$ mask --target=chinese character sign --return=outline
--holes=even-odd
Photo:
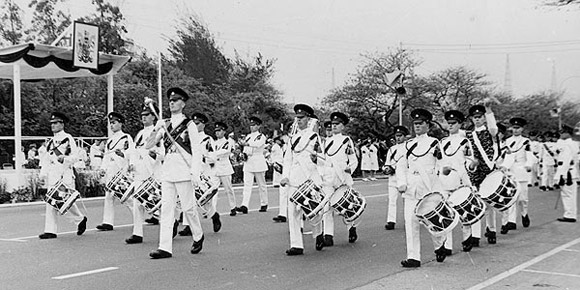
[[[99,27],[96,25],[79,22],[74,22],[73,43],[73,62],[74,66],[83,68],[98,69],[98,63],[99,31]]]

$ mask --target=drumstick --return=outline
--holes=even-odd
[[[561,195],[562,194],[558,193],[556,202],[554,207],[555,211],[558,207],[559,202],[560,202]]]

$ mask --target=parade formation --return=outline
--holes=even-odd
[[[446,136],[440,140],[429,135],[430,127],[440,126],[428,110],[418,108],[411,111],[412,131],[403,126],[393,127],[394,142],[387,151],[382,170],[389,180],[382,190],[389,195],[385,205],[386,221],[384,229],[391,230],[404,225],[406,240],[406,259],[400,262],[403,268],[421,267],[421,253],[420,226],[424,226],[430,234],[437,263],[442,262],[453,252],[452,232],[456,227],[462,230],[462,251],[467,252],[479,247],[482,237],[491,245],[502,242],[500,237],[518,228],[518,219],[524,229],[534,222],[534,212],[530,212],[528,188],[536,185],[542,190],[560,189],[564,212],[558,222],[575,223],[577,218],[577,188],[580,151],[578,143],[572,140],[573,128],[564,124],[559,132],[530,133],[525,131],[526,120],[518,116],[511,118],[509,124],[511,136],[506,139],[507,127],[497,122],[492,109],[493,101],[488,99],[484,103],[472,106],[466,114],[455,109],[444,113]],[[120,202],[130,210],[133,218],[133,233],[124,241],[128,244],[138,244],[156,237],[143,237],[144,221],[159,225],[159,245],[149,253],[151,259],[171,258],[174,254],[172,244],[176,235],[191,236],[191,255],[203,251],[204,233],[199,219],[210,218],[216,233],[220,231],[223,223],[216,209],[219,186],[224,187],[231,216],[247,214],[254,180],[258,183],[260,202],[259,212],[268,212],[268,200],[265,176],[269,166],[263,151],[268,137],[261,133],[262,119],[250,116],[250,133],[235,144],[225,137],[230,126],[220,120],[213,120],[199,112],[189,116],[182,114],[190,95],[180,88],[171,88],[166,93],[169,103],[170,118],[163,119],[156,104],[146,99],[140,114],[144,128],[133,138],[122,130],[126,117],[114,111],[107,115],[112,134],[106,142],[100,169],[106,188],[102,223],[97,226],[98,231],[110,231],[115,229],[114,203]],[[275,137],[277,149],[272,149],[271,165],[278,174],[280,208],[273,221],[288,224],[289,242],[286,256],[304,255],[303,231],[305,223],[310,223],[316,251],[334,246],[335,218],[340,218],[347,228],[349,243],[354,243],[360,238],[356,230],[367,205],[367,199],[354,188],[352,174],[360,164],[354,141],[343,133],[351,118],[342,112],[333,112],[323,124],[322,133],[313,108],[306,104],[295,104],[295,119],[288,133]],[[58,215],[65,216],[77,225],[77,236],[86,231],[87,218],[76,204],[80,194],[75,188],[73,168],[79,150],[72,136],[64,131],[69,120],[64,113],[54,112],[49,122],[54,136],[39,149],[42,181],[47,190],[45,228],[39,239],[56,239]],[[241,203],[237,200],[232,187],[232,167],[230,156],[235,146],[242,146],[244,191]],[[400,196],[404,201],[404,223],[396,220],[397,201]],[[362,158],[366,170],[373,170],[375,164]],[[376,147],[363,145],[362,152],[376,152]],[[206,128],[212,128],[216,139],[205,133]],[[462,126],[470,119],[473,125],[469,130]],[[499,213],[502,227],[496,226],[496,217]],[[366,173],[364,179],[373,180],[374,174]],[[381,227],[382,221],[365,220]],[[179,231],[180,221],[184,227]]]

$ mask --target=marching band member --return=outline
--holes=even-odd
[[[130,135],[122,131],[122,127],[125,121],[125,117],[121,114],[116,112],[109,112],[108,117],[109,123],[112,134],[108,139],[105,146],[105,151],[102,163],[101,164],[101,170],[104,170],[105,174],[105,180],[110,181],[119,171],[123,170],[128,171],[128,157],[126,154],[128,149],[133,147],[133,140]],[[101,231],[109,231],[113,230],[114,218],[114,203],[115,197],[113,192],[107,189],[105,193],[103,216],[103,222],[95,228]],[[128,208],[132,211],[132,205],[127,205]]]
[[[449,135],[441,140],[442,154],[440,178],[444,191],[450,194],[454,191],[463,186],[471,186],[471,182],[467,173],[466,164],[468,161],[466,157],[471,154],[469,141],[465,136],[465,132],[460,129],[462,124],[465,120],[465,116],[459,111],[455,110],[451,110],[444,113],[445,119],[448,125]],[[469,252],[475,246],[479,246],[479,241],[481,237],[481,222],[478,221],[473,224],[468,226],[462,226],[463,237],[462,246],[464,252]],[[446,243],[446,249],[451,249],[452,245],[452,236],[450,231]]]
[[[274,140],[274,144],[272,147],[272,157],[274,172],[274,176],[281,180],[283,168],[284,159],[284,155],[287,149],[287,145],[283,138],[288,136],[285,135],[283,136],[277,136]],[[279,212],[277,216],[272,219],[276,222],[286,222],[288,214],[288,186],[279,186]]]
[[[281,186],[289,186],[289,192],[293,192],[303,183],[308,179],[312,180],[315,184],[321,184],[322,180],[318,171],[316,161],[318,142],[318,134],[312,131],[308,126],[309,119],[314,113],[312,108],[305,104],[298,104],[294,106],[298,131],[297,133],[293,135],[289,143],[289,147],[284,157],[283,176],[281,182]],[[304,250],[301,227],[303,212],[301,207],[289,201],[288,206],[290,241],[290,247],[285,253],[290,256],[302,255]],[[324,239],[322,231],[322,223],[314,224],[312,231],[316,241],[315,248],[320,251],[324,246]]]
[[[394,130],[395,142],[397,143],[389,148],[386,155],[384,170],[388,176],[388,197],[387,218],[387,222],[385,226],[385,230],[394,230],[396,224],[397,208],[397,202],[400,194],[397,188],[397,181],[395,172],[398,162],[403,158],[404,150],[405,152],[404,146],[409,130],[403,126],[395,126]]]
[[[219,180],[219,184],[222,184],[227,195],[230,208],[230,216],[235,216],[236,214],[237,204],[235,194],[232,185],[232,175],[234,172],[230,159],[230,155],[233,148],[231,142],[225,138],[226,131],[228,130],[228,126],[222,122],[215,122],[215,131],[216,139],[213,145],[214,149],[212,154],[209,155],[215,160],[215,174]],[[217,203],[217,194],[212,202]]]
[[[557,168],[557,163],[556,159],[557,155],[556,149],[555,134],[547,130],[544,134],[546,140],[543,143],[541,149],[541,177],[540,190],[544,191],[548,190],[550,191],[554,189],[554,175]]]
[[[159,110],[154,104],[152,108],[146,105],[141,112],[141,118],[144,128],[138,132],[135,138],[134,148],[129,156],[131,165],[134,171],[134,184],[138,185],[151,176],[158,180],[159,169],[161,165],[161,153],[163,149],[160,141],[149,149],[145,149],[145,145],[148,139],[155,137],[153,133],[154,126],[157,120],[156,115],[159,115]],[[133,231],[131,236],[124,241],[128,244],[142,243],[143,239],[143,224],[146,211],[145,207],[135,198],[133,198]]]
[[[244,182],[242,206],[238,210],[246,215],[248,212],[248,207],[252,192],[252,187],[255,179],[258,184],[258,188],[260,196],[260,202],[261,206],[259,212],[267,212],[268,198],[265,176],[265,172],[269,169],[264,156],[264,150],[267,138],[260,131],[262,120],[257,117],[253,116],[249,118],[250,124],[250,129],[251,133],[245,137],[244,141],[239,141],[240,145],[244,146],[243,151],[246,154],[247,158],[244,163],[243,170],[243,178]]]
[[[342,134],[345,127],[349,121],[348,116],[340,112],[333,112],[330,116],[333,130],[332,135],[326,139],[325,144],[324,153],[325,159],[323,163],[324,167],[322,179],[323,183],[322,189],[324,193],[329,194],[334,193],[336,189],[343,185],[352,186],[354,182],[351,175],[358,166],[358,160],[354,152],[354,145],[351,138]],[[334,210],[331,210],[329,203],[325,207],[325,212],[323,218],[324,246],[333,246],[334,226]],[[349,232],[349,243],[354,243],[358,237],[355,223],[347,223],[347,228]]]
[[[405,227],[406,234],[407,256],[406,260],[401,261],[402,266],[408,268],[420,267],[421,262],[420,253],[420,224],[418,219],[414,212],[419,200],[429,193],[434,191],[438,191],[440,187],[440,183],[437,177],[437,165],[438,161],[441,157],[441,152],[438,140],[427,135],[432,119],[432,114],[428,111],[424,109],[416,109],[411,112],[411,117],[413,120],[413,126],[416,136],[405,143],[405,151],[404,158],[397,164],[396,173],[399,192],[403,193],[404,203]],[[432,239],[435,250],[436,258],[437,262],[443,262],[447,254],[444,244],[447,235],[439,236],[432,235]]]
[[[280,183],[281,175],[281,171],[276,169],[280,167],[276,165],[276,163],[280,165],[283,164],[283,152],[282,148],[283,144],[283,141],[280,136],[278,136],[273,139],[273,142],[271,148],[271,154],[270,156],[272,164],[274,168],[273,177],[273,186],[275,187],[279,187]]]
[[[525,228],[529,227],[530,221],[528,214],[528,184],[530,177],[531,171],[534,161],[534,157],[531,149],[530,140],[522,136],[523,128],[528,122],[522,118],[516,117],[510,119],[512,134],[506,141],[508,148],[508,152],[501,166],[508,170],[517,183],[519,181],[519,194],[516,205],[503,212],[502,218],[503,224],[501,233],[506,235],[509,230],[516,229],[516,214],[517,208],[519,205],[522,218],[522,223]]]
[[[561,131],[560,138],[557,143],[557,147],[559,148],[558,161],[558,165],[556,173],[554,176],[554,181],[560,185],[561,191],[561,198],[564,210],[563,217],[556,219],[561,222],[568,222],[572,223],[576,222],[577,216],[577,192],[578,188],[576,182],[578,179],[578,170],[575,164],[577,162],[578,144],[570,138],[574,131],[572,127],[563,124]]]
[[[184,218],[188,223],[192,231],[192,238],[193,242],[190,253],[197,254],[202,250],[204,238],[198,213],[194,191],[194,185],[199,184],[202,160],[200,145],[200,135],[194,123],[182,113],[190,96],[180,88],[170,88],[167,93],[171,118],[158,121],[154,129],[155,138],[148,140],[145,149],[151,149],[162,137],[165,150],[165,158],[161,168],[162,194],[162,208],[161,213],[159,247],[149,254],[152,259],[159,259],[172,257],[172,228],[175,224],[175,216],[176,198],[179,196]]]
[[[540,173],[539,166],[541,147],[541,143],[537,140],[539,139],[539,135],[537,131],[531,131],[529,134],[530,144],[531,150],[533,154],[534,158],[534,162],[532,166],[532,170],[530,175],[530,179],[527,187],[537,186],[539,185],[540,177]]]
[[[363,173],[364,178],[361,180],[366,181],[376,181],[375,175],[375,171],[379,170],[378,163],[378,148],[372,142],[371,138],[368,138],[361,148],[361,169]]]
[[[495,163],[498,158],[499,153],[498,142],[494,139],[497,139],[498,129],[495,117],[489,103],[484,105],[474,105],[469,110],[469,115],[474,125],[473,131],[467,131],[466,136],[470,143],[470,147],[473,151],[473,161],[468,166],[468,175],[472,185],[478,189],[483,181],[496,167]],[[489,244],[496,244],[496,210],[489,206],[486,215],[486,236]]]
[[[74,175],[72,165],[77,159],[77,146],[72,136],[64,131],[64,125],[70,121],[65,114],[58,112],[54,112],[51,117],[50,121],[51,129],[54,135],[47,143],[46,151],[43,150],[40,156],[41,164],[41,168],[39,176],[42,183],[49,189],[55,186],[61,180],[68,189],[75,189]],[[57,220],[58,212],[54,207],[47,203],[45,213],[45,226],[44,233],[39,235],[39,239],[50,239],[57,238]],[[68,219],[77,224],[77,235],[82,235],[86,229],[87,217],[81,213],[75,202],[65,214]]]
[[[201,113],[194,113],[191,118],[191,119],[198,129],[200,142],[199,147],[201,151],[202,158],[201,173],[203,175],[207,178],[209,178],[209,183],[213,185],[206,190],[210,192],[219,188],[219,179],[216,175],[215,168],[215,160],[213,152],[214,151],[213,138],[205,133],[205,126],[209,121],[208,117]],[[203,207],[204,215],[203,213],[204,218],[211,217],[213,225],[213,231],[218,233],[222,226],[219,214],[216,209],[217,201],[217,194],[212,197],[212,200]],[[183,220],[183,224],[185,225],[185,229],[178,233],[182,236],[190,236],[192,233],[187,220]]]

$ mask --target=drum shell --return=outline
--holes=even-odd
[[[468,226],[472,225],[482,219],[485,213],[487,206],[485,202],[477,195],[473,188],[465,186],[466,187],[461,187],[453,192],[451,194],[447,201],[457,212],[463,225]],[[461,192],[469,191],[469,194],[464,198],[460,198]]]
[[[314,184],[313,180],[307,180],[302,184],[301,184],[291,196],[290,201],[299,206],[300,206],[303,211],[310,222],[315,224],[319,223],[322,219],[322,211],[325,204],[329,201],[325,199],[320,187]]]
[[[61,180],[50,189],[45,196],[45,201],[54,208],[62,215],[66,213],[74,203],[80,196],[80,194],[77,190],[67,187]]]
[[[366,208],[367,203],[365,198],[351,187],[346,185],[343,185],[336,189],[329,201],[330,205],[339,215],[343,216],[345,222],[352,223],[359,219]]]
[[[483,200],[493,207],[500,211],[504,211],[508,209],[516,202],[519,195],[519,188],[520,184],[501,171],[494,171],[485,178],[480,187],[480,195]]]
[[[415,215],[424,226],[429,230],[432,235],[437,236],[445,235],[452,231],[459,221],[459,215],[452,206],[447,203],[443,195],[438,192],[432,192],[427,194],[419,200],[415,209]]]

